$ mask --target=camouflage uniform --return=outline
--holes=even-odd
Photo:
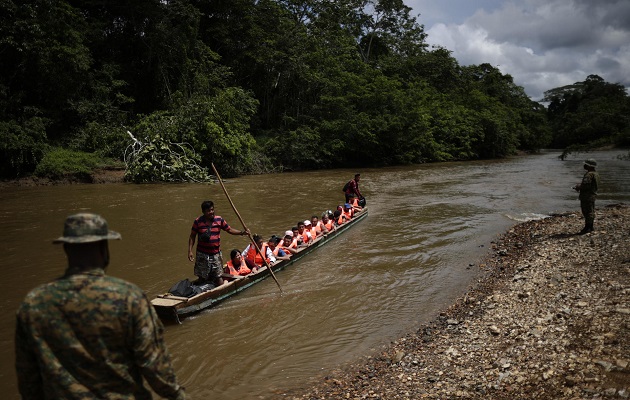
[[[585,221],[585,231],[592,231],[595,217],[595,201],[597,194],[598,187],[600,182],[599,174],[593,170],[585,173],[579,186],[579,197],[581,208]],[[585,161],[585,165],[593,167],[597,166],[595,160],[590,159]]]
[[[78,270],[69,268],[63,277],[34,289],[28,294],[18,310],[15,341],[17,370],[19,391],[24,399],[151,399],[151,393],[143,385],[143,376],[156,393],[168,399],[185,399],[184,390],[177,382],[163,338],[163,327],[149,301],[139,287],[118,278],[106,276],[103,269],[97,267]],[[108,231],[105,220],[100,223],[93,214],[79,214],[68,219],[63,237],[55,242],[82,243],[120,237],[116,232]],[[104,225],[104,230],[85,228],[86,219],[88,225]]]

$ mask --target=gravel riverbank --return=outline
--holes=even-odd
[[[467,293],[430,323],[353,366],[333,371],[307,389],[279,394],[278,398],[301,399],[569,399],[630,398],[630,207],[622,204],[597,210],[595,232],[581,236],[575,234],[584,226],[581,214],[569,213],[517,225],[494,243],[491,253],[478,267],[484,271],[483,275]]]

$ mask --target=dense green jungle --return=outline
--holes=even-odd
[[[96,168],[124,168],[126,180],[136,182],[209,180],[211,162],[226,176],[277,171],[348,167],[382,166],[441,161],[497,158],[553,146],[571,152],[606,146],[630,145],[630,99],[623,85],[608,82],[594,74],[572,85],[549,89],[539,101],[531,100],[511,76],[488,64],[461,66],[447,48],[428,46],[424,29],[401,0],[56,0],[4,0],[0,2],[0,178],[4,180],[30,176],[58,179],[69,176],[88,178]]]

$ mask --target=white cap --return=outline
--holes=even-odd
[[[293,232],[292,230],[289,230],[285,231],[285,236],[290,236],[292,237],[293,236]]]
[[[306,225],[311,225],[311,221],[309,220],[305,220],[304,223]]]

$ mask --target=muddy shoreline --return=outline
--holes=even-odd
[[[489,254],[477,267],[482,270],[481,276],[465,294],[432,321],[355,364],[327,371],[323,377],[315,378],[310,387],[278,392],[276,397],[299,399],[556,399],[630,398],[630,206],[620,204],[597,210],[595,232],[576,236],[583,226],[583,220],[578,213],[567,213],[517,225],[495,241]]]
[[[120,168],[108,168],[96,170],[92,173],[89,178],[84,179],[80,179],[75,176],[70,176],[59,179],[39,178],[41,177],[31,176],[10,180],[0,181],[0,188],[9,187],[23,187],[46,186],[80,184],[93,184],[116,183],[124,183],[124,178],[125,170]]]

